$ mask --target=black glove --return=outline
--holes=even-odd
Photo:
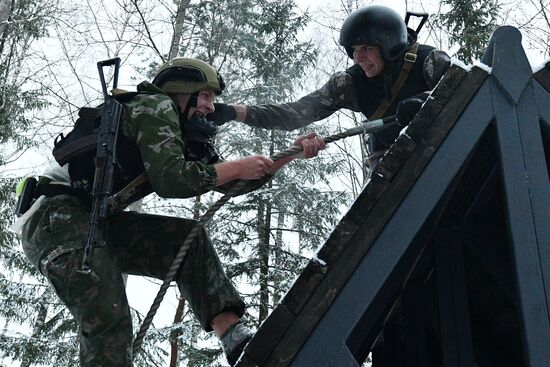
[[[212,164],[217,162],[221,158],[212,142],[187,141],[187,150],[185,156],[186,159],[192,161],[200,161],[206,164]]]
[[[236,112],[235,108],[227,104],[219,103],[214,103],[215,111],[205,116],[207,119],[213,122],[217,125],[220,126],[229,121],[236,120]]]
[[[398,103],[396,112],[397,122],[399,126],[404,127],[408,125],[420,109],[428,97],[429,94],[423,93],[412,97],[405,99]]]
[[[190,120],[185,122],[183,125],[187,146],[187,151],[185,155],[187,160],[196,161],[201,161],[207,164],[213,164],[219,160],[219,156],[213,143],[217,131],[217,127],[215,124],[199,114],[194,114]]]
[[[206,142],[212,141],[217,132],[217,126],[213,123],[204,117],[198,114],[194,114],[190,120],[185,122],[183,126],[186,139],[189,141]]]

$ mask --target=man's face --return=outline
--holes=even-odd
[[[385,66],[385,62],[382,57],[379,47],[376,46],[359,45],[355,46],[352,46],[353,52],[353,56],[354,60],[364,71],[369,78],[377,76],[381,74]]]
[[[187,118],[191,119],[194,114],[197,113],[203,116],[210,113],[214,112],[214,102],[216,95],[213,91],[207,90],[203,90],[198,93],[196,107],[191,107],[188,114]],[[176,104],[180,107],[184,112],[191,95],[185,94],[177,94],[175,97]]]

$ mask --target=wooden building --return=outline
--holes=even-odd
[[[315,260],[311,260],[288,293],[260,328],[245,350],[237,366],[360,367],[371,352],[373,367],[550,366],[550,186],[548,164],[550,160],[550,62],[534,75],[521,45],[521,33],[513,27],[501,27],[493,35],[482,61],[488,68],[475,66],[468,70],[454,64],[432,93],[431,97],[384,157],[366,186],[320,250]]]

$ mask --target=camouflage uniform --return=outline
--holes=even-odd
[[[319,89],[305,96],[294,102],[279,104],[269,104],[253,106],[247,106],[247,114],[244,123],[251,126],[269,129],[292,130],[304,127],[315,121],[322,120],[340,109],[347,109],[357,112],[362,112],[368,119],[388,96],[387,86],[391,87],[399,75],[403,64],[403,57],[396,62],[387,63],[382,74],[368,79],[359,65],[355,65],[344,71],[337,72]],[[420,45],[415,63],[397,97],[383,116],[389,116],[396,113],[397,104],[402,100],[433,89],[439,80],[450,66],[450,59],[447,54],[426,45]],[[382,154],[398,137],[401,127],[397,126],[371,135],[371,153],[375,153],[372,158],[371,167],[378,161]]]
[[[131,366],[132,325],[122,274],[142,275],[163,279],[177,252],[196,221],[192,220],[130,212],[122,212],[109,216],[99,231],[106,245],[95,248],[92,266],[93,274],[84,274],[80,272],[89,223],[89,207],[78,198],[68,195],[59,195],[54,197],[41,199],[30,218],[23,225],[22,240],[25,253],[31,262],[48,278],[61,300],[65,303],[80,326],[80,357],[82,366]],[[125,136],[136,143],[144,166],[152,187],[161,197],[191,197],[215,189],[216,173],[214,166],[185,160],[186,141],[182,136],[177,108],[169,97],[153,85],[145,82],[138,86],[138,90],[152,93],[138,95],[125,104],[122,130]],[[197,241],[190,248],[176,276],[178,286],[205,330],[211,331],[210,322],[216,314],[231,310],[242,316],[244,312],[244,304],[234,287],[224,273],[219,260],[206,233],[202,231]],[[53,178],[41,177],[41,184]],[[68,177],[54,179],[68,182]]]

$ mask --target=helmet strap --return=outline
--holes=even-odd
[[[188,121],[188,116],[189,112],[192,107],[197,107],[198,92],[194,92],[196,93],[191,94],[187,103],[184,110],[182,111],[183,119],[186,121]]]
[[[405,55],[405,61],[403,64],[402,70],[391,88],[390,95],[390,99],[382,102],[377,109],[369,118],[369,120],[374,120],[379,118],[383,116],[394,101],[400,90],[403,85],[407,79],[410,72],[416,60],[419,44],[415,43],[409,50]]]

